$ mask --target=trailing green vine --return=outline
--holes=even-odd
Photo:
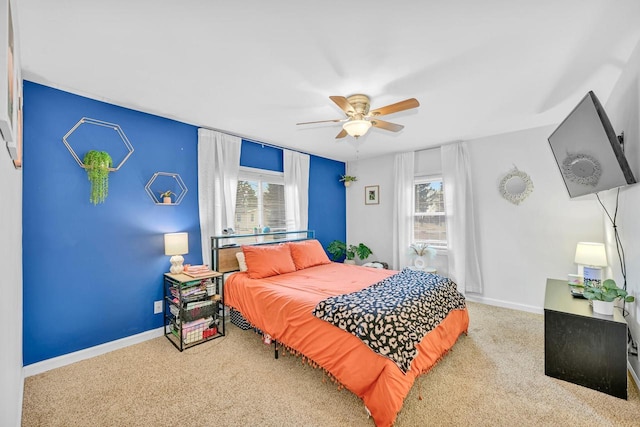
[[[112,167],[112,160],[108,152],[91,150],[84,156],[83,162],[85,166],[89,180],[91,184],[90,202],[96,205],[99,203],[103,203],[108,194],[108,184],[109,168]]]

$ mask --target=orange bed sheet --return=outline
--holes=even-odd
[[[418,346],[418,356],[414,359],[409,372],[405,374],[389,359],[374,352],[357,337],[313,316],[312,312],[317,303],[329,297],[357,291],[396,273],[396,271],[363,267],[338,263],[332,263],[300,270],[295,272],[261,279],[250,279],[246,273],[234,273],[225,282],[225,304],[238,310],[253,325],[288,347],[298,351],[315,362],[336,378],[342,385],[362,399],[366,407],[370,412],[377,426],[386,427],[393,424],[417,376],[430,370],[437,362],[455,343],[459,336],[467,331],[469,319],[467,310],[454,310],[433,330],[426,335]]]

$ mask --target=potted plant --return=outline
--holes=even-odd
[[[422,242],[410,244],[410,250],[413,255],[415,255],[414,262],[414,266],[419,269],[423,269],[426,265],[426,257],[433,259],[436,254],[436,250],[432,247],[426,243]]]
[[[83,161],[91,185],[90,202],[96,205],[99,203],[103,203],[108,194],[108,176],[113,163],[109,153],[102,151],[90,150],[85,155]]]
[[[160,197],[162,198],[163,204],[172,204],[172,202],[171,195],[175,195],[176,194],[169,190],[160,193]]]
[[[328,245],[327,250],[332,256],[332,260],[336,261],[344,257],[345,257],[344,263],[351,264],[355,264],[355,259],[356,255],[361,261],[369,257],[372,253],[371,249],[362,243],[355,245],[348,245],[344,242],[338,240],[334,240]]]
[[[357,244],[359,245],[349,245],[346,255],[348,260],[352,260],[354,264],[355,263],[354,259],[356,255],[361,260],[365,260],[368,256],[372,254],[371,249],[362,243]]]
[[[634,296],[628,294],[625,290],[620,288],[616,285],[615,281],[611,279],[607,279],[599,286],[597,285],[585,284],[584,293],[583,292],[584,297],[592,301],[594,312],[607,315],[613,315],[613,310],[614,302],[618,299],[622,299],[626,302],[632,302],[635,300]]]
[[[351,182],[353,182],[357,181],[357,178],[354,176],[346,175],[342,175],[340,179],[340,182],[343,182],[345,186],[345,187],[349,187],[351,184]]]

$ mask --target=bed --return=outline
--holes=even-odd
[[[417,376],[429,371],[453,346],[460,335],[467,332],[469,319],[463,296],[462,302],[449,311],[435,326],[412,346],[417,352],[404,373],[398,361],[372,350],[371,344],[339,323],[333,324],[321,318],[318,311],[326,313],[329,302],[378,288],[384,288],[386,283],[405,273],[396,271],[330,262],[317,239],[273,245],[243,246],[223,249],[216,255],[220,270],[242,270],[229,275],[224,282],[225,304],[240,313],[247,322],[281,344],[323,369],[343,386],[362,399],[366,409],[379,427],[392,426]],[[444,281],[449,280],[435,275],[428,275],[430,281]]]

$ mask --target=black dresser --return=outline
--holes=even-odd
[[[544,308],[545,346],[545,374],[549,376],[594,389],[627,400],[627,324],[619,308],[614,308],[614,316],[607,316],[594,313],[587,299],[573,298],[566,280],[547,279]]]

